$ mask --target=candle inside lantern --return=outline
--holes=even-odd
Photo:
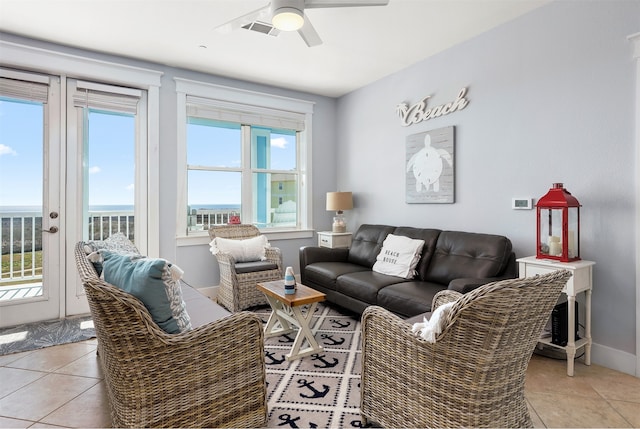
[[[549,236],[548,242],[549,246],[549,255],[553,256],[557,256],[561,255],[562,251],[562,245],[561,247],[560,237],[556,236]]]

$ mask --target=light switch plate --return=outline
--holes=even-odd
[[[533,199],[531,198],[513,198],[512,201],[512,209],[523,210],[531,210],[533,207]]]

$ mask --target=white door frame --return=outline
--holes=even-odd
[[[632,44],[633,48],[632,58],[636,60],[636,81],[635,104],[635,128],[636,150],[635,171],[636,169],[636,196],[635,200],[636,204],[636,223],[635,227],[636,231],[636,268],[635,272],[636,288],[636,359],[635,376],[640,378],[640,184],[640,89],[640,32],[629,36],[628,38]]]
[[[147,208],[147,235],[145,243],[135,243],[148,256],[159,257],[159,90],[161,83],[162,72],[89,58],[0,40],[0,56],[2,65],[18,69],[24,69],[61,77],[59,94],[66,94],[66,78],[70,77],[122,85],[147,90],[147,154],[146,174],[148,178],[146,202]],[[70,228],[66,227],[67,214],[61,202],[68,198],[66,187],[59,190],[58,212],[59,244],[56,254],[60,257],[59,265],[60,269],[59,285],[65,285],[79,281],[74,259],[75,234],[71,235]],[[65,288],[60,287],[56,298],[59,303],[58,317],[63,317],[67,312],[65,301]],[[57,124],[66,124],[66,97],[60,96],[60,117]],[[62,145],[57,153],[61,158],[59,164],[62,171],[66,171],[65,159],[67,158],[66,148]],[[66,138],[66,128],[60,125],[56,134],[62,143]],[[34,317],[43,320],[37,312],[32,312]],[[47,224],[43,218],[43,226]],[[48,217],[48,212],[43,215]]]

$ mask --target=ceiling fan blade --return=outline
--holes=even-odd
[[[347,0],[343,1],[337,0],[305,0],[305,8],[322,8],[345,7],[374,6],[385,6],[389,4],[389,0]]]
[[[305,13],[304,19],[304,23],[302,27],[298,31],[298,32],[306,44],[310,47],[316,46],[322,44],[322,40],[311,23],[307,15]]]
[[[267,5],[227,22],[220,25],[213,29],[221,33],[228,33],[254,21],[259,20],[270,22],[269,15],[270,17],[270,4]]]

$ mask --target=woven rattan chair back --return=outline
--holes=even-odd
[[[232,312],[236,312],[253,307],[267,304],[266,296],[256,288],[257,283],[282,279],[284,275],[282,264],[282,255],[279,248],[271,247],[265,250],[266,261],[272,265],[266,269],[260,269],[242,273],[238,273],[236,269],[236,262],[231,255],[220,253],[216,255],[219,267],[220,281],[217,296],[217,302]],[[235,225],[219,225],[210,227],[209,234],[212,240],[217,237],[240,240],[251,238],[261,235],[259,230],[256,226],[249,224],[239,224]]]
[[[444,329],[433,344],[413,335],[412,326],[380,307],[370,307],[363,315],[363,364],[361,390],[361,411],[364,417],[387,427],[531,427],[532,423],[524,396],[524,385],[527,366],[538,339],[562,290],[571,274],[567,270],[530,278],[506,280],[482,286],[464,295],[454,293],[457,299],[444,319]]]
[[[180,334],[168,334],[155,324],[143,303],[131,295],[101,280],[87,257],[82,243],[77,243],[75,250],[76,265],[86,293],[98,340],[98,351],[110,404],[113,427],[259,427],[265,425],[267,413],[264,356],[264,340],[261,319],[254,314],[242,312]]]
[[[221,225],[211,226],[209,229],[209,235],[211,239],[218,237],[229,239],[245,239],[255,237],[260,235],[260,231],[256,226],[249,224],[238,224],[234,225]]]

